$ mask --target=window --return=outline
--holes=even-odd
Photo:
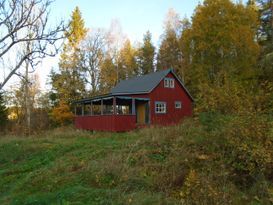
[[[113,105],[103,105],[103,114],[105,115],[109,115],[113,114]]]
[[[181,101],[175,101],[175,108],[177,109],[181,109],[182,106]]]
[[[117,104],[116,109],[117,114],[123,115],[127,115],[131,114],[130,106],[128,105],[118,105]]]
[[[169,79],[169,84],[170,88],[174,88],[174,79]]]
[[[165,78],[164,81],[164,87],[169,87],[169,79]]]
[[[156,102],[155,105],[155,113],[162,114],[166,113],[166,103],[164,102]]]
[[[170,78],[165,78],[164,81],[164,87],[169,88],[174,88],[174,79]]]

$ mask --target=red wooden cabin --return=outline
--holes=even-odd
[[[165,125],[178,123],[182,118],[192,115],[193,107],[193,99],[181,81],[173,71],[171,68],[163,71],[156,72],[122,81],[113,88],[109,94],[94,97],[75,101],[75,124],[76,128],[80,129],[104,131],[127,131],[132,130],[139,126],[152,125]]]

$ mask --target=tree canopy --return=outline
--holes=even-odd
[[[154,64],[155,52],[155,48],[151,41],[152,39],[152,34],[148,31],[144,34],[143,41],[143,45],[140,47],[138,57],[138,64],[140,69],[140,73],[142,74],[146,74],[154,71]]]
[[[234,3],[229,0],[205,0],[204,3],[196,8],[195,13],[192,18],[192,23],[190,27],[184,30],[181,38],[183,57],[183,65],[186,73],[187,83],[191,85],[193,90],[196,91],[197,87],[206,82],[211,84],[218,85],[222,84],[224,81],[224,77],[235,80],[235,79],[246,80],[252,78],[255,72],[255,67],[257,64],[257,60],[259,53],[259,46],[255,38],[256,30],[258,23],[258,15],[252,7]]]
[[[80,44],[87,34],[87,30],[84,26],[84,22],[81,16],[80,10],[77,6],[72,13],[71,20],[69,25],[68,32],[66,32],[66,37],[67,41],[64,46],[63,50],[61,54],[59,65],[60,69],[60,73],[52,73],[52,85],[54,90],[57,94],[58,98],[66,102],[82,97],[83,97],[85,89],[84,80],[82,75],[82,71],[80,53],[81,47],[80,49]]]

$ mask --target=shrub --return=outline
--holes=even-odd
[[[74,114],[71,112],[68,104],[62,101],[61,101],[57,107],[53,108],[51,115],[52,118],[55,123],[62,125],[66,125],[72,122]]]
[[[228,193],[224,193],[224,191],[220,189],[217,185],[212,179],[207,176],[203,176],[202,174],[197,174],[199,173],[195,170],[190,170],[181,191],[180,192],[181,203],[184,204],[190,204],[194,205],[203,204],[231,204],[232,202]]]
[[[227,162],[231,167],[234,174],[233,177],[236,183],[237,184],[245,187],[253,183],[259,179],[264,176],[268,176],[272,175],[273,161],[273,142],[272,133],[270,133],[270,128],[272,127],[272,123],[265,117],[254,114],[252,114],[245,116],[238,116],[233,118],[226,127],[225,132],[222,134],[225,135],[226,147],[224,156]]]

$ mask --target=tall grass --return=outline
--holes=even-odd
[[[270,121],[255,119],[251,122],[243,117],[225,116],[213,113],[202,114],[199,119],[188,119],[176,126],[147,128],[125,133],[114,133],[79,131],[72,128],[62,128],[46,132],[38,136],[22,137],[11,137],[7,136],[0,139],[0,204],[119,204],[268,204],[272,203],[272,151],[270,147],[272,140],[272,130],[269,125]],[[250,130],[262,139],[266,139],[264,143],[260,143],[254,155],[243,155],[239,148],[244,145],[244,138],[251,139],[253,143],[257,143],[256,138],[252,139],[252,135],[248,133]],[[240,127],[240,133],[235,126],[236,122]],[[257,166],[252,166],[253,161]],[[267,126],[262,126],[265,122]],[[250,146],[246,149],[254,148]],[[264,151],[269,154],[264,155]]]

